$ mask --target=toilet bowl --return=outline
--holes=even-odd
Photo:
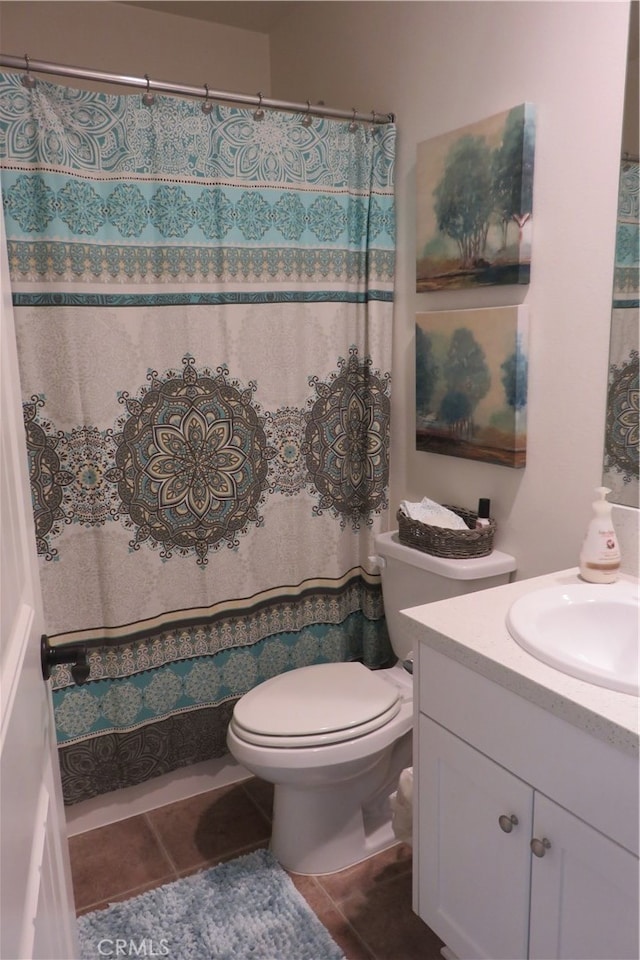
[[[234,758],[253,774],[275,785],[271,848],[274,855],[286,869],[303,874],[320,874],[339,871],[396,843],[391,820],[390,795],[395,790],[401,770],[412,763],[413,679],[402,663],[411,657],[400,614],[400,609],[504,583],[515,566],[514,558],[497,552],[473,561],[441,560],[400,544],[395,533],[376,536],[377,562],[381,570],[383,596],[392,647],[399,660],[393,667],[372,671],[360,663],[327,663],[294,669],[259,684],[236,702],[226,741]]]

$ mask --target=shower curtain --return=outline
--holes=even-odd
[[[306,127],[302,115],[265,111],[261,121],[249,110],[217,106],[208,114],[196,100],[157,96],[150,106],[137,94],[117,97],[39,81],[31,90],[12,73],[0,76],[0,169],[21,371],[27,450],[47,629],[52,645],[86,644],[91,671],[87,684],[74,685],[68,664],[54,668],[54,702],[65,802],[72,803],[226,753],[226,728],[235,699],[259,682],[291,668],[326,661],[359,659],[375,668],[391,661],[378,573],[371,561],[374,534],[387,526],[392,302],[394,263],[394,128],[314,118]]]

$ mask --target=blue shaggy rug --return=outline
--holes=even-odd
[[[169,960],[343,960],[345,956],[269,851],[259,850],[209,870],[165,885],[128,900],[80,917],[78,923],[82,960],[98,960],[105,957],[154,957]]]

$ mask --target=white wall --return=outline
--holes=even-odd
[[[395,112],[398,126],[397,183],[398,241],[392,435],[392,504],[424,496],[474,508],[480,495],[490,497],[499,526],[497,545],[518,557],[519,578],[575,565],[590,510],[591,493],[601,480],[616,211],[628,21],[627,2],[488,2],[306,2],[272,34],[272,94],[279,98],[322,100],[333,106]],[[415,294],[415,235],[416,147],[419,142],[525,102],[534,102],[537,111],[532,272],[530,287],[496,287],[483,290]],[[413,326],[416,312],[520,302],[529,304],[531,326],[528,419],[528,463],[523,471],[415,451]]]
[[[202,86],[207,83],[211,89],[269,94],[270,82],[269,40],[265,34],[190,19],[103,0],[81,0],[77,2],[23,2],[19,0],[4,0],[0,4],[0,48],[2,53],[50,61],[138,77],[148,74],[151,78],[185,85]],[[51,81],[78,85],[78,81],[49,77]],[[110,92],[120,92],[114,85],[102,88]],[[96,85],[83,83],[84,89]]]
[[[499,527],[497,545],[518,557],[519,578],[574,565],[590,513],[591,494],[601,477],[618,176],[629,6],[626,0],[522,0],[417,0],[410,2],[343,0],[298,3],[269,39],[264,35],[109,2],[5,2],[0,5],[1,51],[111,71],[184,83],[312,102],[322,99],[331,106],[396,112],[398,128],[397,186],[398,240],[392,438],[392,509],[402,498],[417,499],[423,496],[474,508],[479,496],[490,496]],[[415,164],[417,143],[524,102],[534,102],[537,112],[532,279],[529,287],[494,287],[485,290],[415,294]],[[522,302],[528,303],[531,320],[527,468],[516,470],[415,451],[413,326],[416,312]],[[638,531],[627,538],[627,566]]]

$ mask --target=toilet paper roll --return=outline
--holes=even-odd
[[[412,841],[413,781],[413,767],[404,769],[400,774],[397,791],[391,795],[390,800],[392,815],[392,825],[395,836],[401,841],[411,845]]]

